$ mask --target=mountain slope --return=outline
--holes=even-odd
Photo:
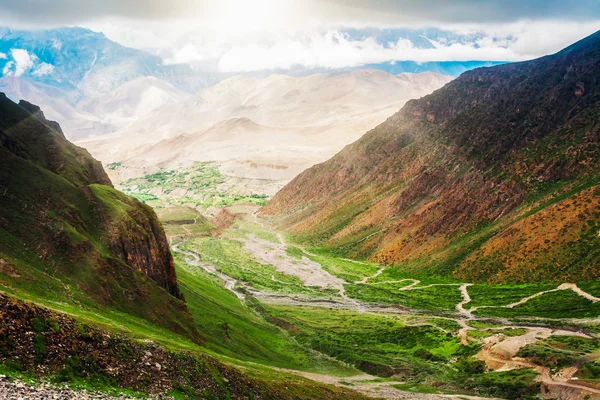
[[[188,165],[196,161],[218,161],[222,166],[221,171],[230,176],[260,179],[269,178],[286,182],[311,165],[325,160],[347,144],[358,138],[361,133],[383,121],[409,99],[422,96],[448,82],[452,78],[432,73],[391,75],[382,71],[367,70],[330,74],[317,74],[300,78],[275,74],[266,78],[234,77],[221,82],[213,87],[202,90],[193,98],[159,108],[146,117],[114,135],[77,142],[105,163],[121,163],[129,168],[123,171],[129,178],[160,167],[177,168],[180,164]]]
[[[4,56],[0,58],[0,90],[13,100],[24,98],[30,99],[43,108],[49,118],[60,121],[71,139],[114,132],[155,108],[176,101],[180,101],[200,89],[216,82],[210,74],[196,72],[188,65],[165,65],[160,57],[138,50],[125,47],[108,39],[102,34],[82,28],[71,27],[50,30],[28,31],[0,30],[0,51]]]
[[[22,297],[43,299],[45,303],[76,305],[83,309],[113,310],[148,320],[158,325],[199,340],[177,284],[173,261],[164,232],[152,209],[115,190],[100,163],[93,159],[87,151],[68,142],[57,123],[47,120],[38,107],[23,101],[17,105],[0,93],[0,283],[2,290]]]
[[[600,33],[596,33],[556,54],[531,61],[472,70],[425,98],[408,102],[403,109],[331,159],[304,172],[283,189],[263,210],[302,241],[316,243],[335,248],[340,253],[398,265],[401,270],[455,275],[465,279],[495,282],[576,279],[595,279],[599,276],[600,226],[598,173],[600,134],[599,115]]]

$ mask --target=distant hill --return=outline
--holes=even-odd
[[[138,317],[200,341],[178,286],[173,261],[163,229],[152,209],[114,189],[100,163],[91,157],[87,151],[68,142],[57,122],[47,120],[39,107],[24,101],[16,104],[0,93],[0,290],[24,298],[39,299],[45,304],[66,304],[83,309],[112,310]]]
[[[453,275],[462,279],[490,282],[599,279],[600,273],[600,194],[599,172],[600,154],[600,33],[596,33],[556,54],[530,61],[468,71],[441,89],[421,99],[408,102],[400,111],[326,162],[308,169],[279,192],[263,211],[300,241],[327,246],[340,254],[392,264],[405,271]]]
[[[295,77],[275,74],[265,78],[257,78],[238,76],[227,79],[212,87],[202,90],[193,98],[161,107],[116,134],[77,142],[105,164],[118,163],[128,167],[120,170],[118,180],[155,171],[162,167],[174,168],[200,161],[215,161],[221,164],[223,172],[230,176],[258,179],[270,179],[286,182],[316,162],[322,162],[359,137],[365,131],[384,121],[408,100],[426,95],[450,81],[450,77],[432,73],[392,75],[378,70],[361,70],[357,71]]]

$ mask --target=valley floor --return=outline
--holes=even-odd
[[[482,396],[505,398],[532,397],[589,399],[600,398],[599,372],[600,330],[600,285],[567,283],[557,284],[494,286],[455,281],[437,277],[410,277],[395,269],[366,262],[337,258],[323,249],[309,248],[287,243],[285,238],[256,217],[256,206],[236,205],[226,209],[233,218],[217,232],[194,233],[194,222],[184,227],[184,233],[172,236],[172,248],[176,255],[180,278],[188,299],[195,294],[188,280],[205,279],[218,284],[226,297],[253,318],[259,317],[278,329],[271,333],[279,338],[272,348],[274,354],[261,353],[261,346],[270,347],[269,340],[260,337],[264,332],[251,332],[247,349],[228,348],[227,355],[239,360],[267,365],[277,370],[356,390],[370,396],[393,399],[410,397],[429,398]],[[239,322],[223,319],[217,324],[227,337],[241,334]],[[219,334],[215,332],[213,348],[219,354],[225,347],[219,348]],[[202,316],[198,314],[199,330],[206,333],[209,323],[202,327]]]

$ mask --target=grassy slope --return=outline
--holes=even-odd
[[[283,368],[298,369],[322,373],[345,374],[354,372],[334,362],[321,362],[303,347],[299,345],[283,330],[275,325],[264,320],[262,316],[252,308],[240,302],[236,296],[222,287],[223,281],[198,269],[187,266],[182,262],[178,262],[178,276],[184,293],[198,329],[207,340],[207,348],[211,351],[241,361],[248,361]]]
[[[0,188],[0,289],[21,298],[41,301],[56,309],[85,314],[105,321],[115,316],[127,326],[152,326],[151,330],[167,329],[182,335],[193,341],[201,341],[184,303],[172,296],[151,278],[163,276],[162,266],[168,267],[168,258],[161,258],[164,253],[157,242],[152,249],[150,243],[161,238],[160,225],[151,209],[113,189],[100,164],[89,156],[86,151],[71,144],[49,123],[6,99],[0,99]],[[125,260],[115,253],[114,248],[126,249],[129,259]],[[131,325],[125,315],[132,315]],[[145,264],[150,270],[142,271]]]
[[[12,156],[6,153],[0,164],[0,173],[11,187],[19,187],[19,201],[14,201],[0,196],[0,206],[5,223],[0,228],[0,257],[13,267],[0,274],[0,283],[4,291],[25,298],[42,300],[53,307],[71,311],[74,307],[83,308],[86,312],[110,315],[114,313],[130,314],[180,333],[188,332],[190,339],[196,336],[190,328],[191,319],[183,303],[171,296],[150,279],[112,256],[104,239],[103,227],[83,190],[75,187],[61,177],[31,164],[6,163]],[[22,210],[23,205],[43,204],[47,202],[54,205],[37,219]],[[99,186],[94,190],[109,193],[118,198],[124,196],[108,186]],[[114,204],[102,204],[111,212],[119,214],[125,211]],[[128,318],[118,318],[124,322]]]

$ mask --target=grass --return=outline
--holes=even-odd
[[[465,392],[445,390],[425,384],[414,382],[408,382],[410,383],[396,384],[392,385],[392,387],[405,391],[416,393],[429,394],[466,394]]]
[[[156,330],[166,329],[187,336],[190,341],[198,336],[193,327],[191,319],[185,311],[183,303],[171,296],[140,270],[144,260],[155,262],[159,260],[160,250],[152,255],[136,251],[138,243],[152,243],[150,228],[159,230],[159,222],[151,209],[108,186],[95,184],[79,187],[62,176],[5,152],[0,147],[0,176],[11,189],[11,197],[0,196],[1,221],[0,226],[0,258],[10,273],[0,275],[0,290],[14,296],[69,313],[84,314],[90,319],[109,320],[114,316],[121,329],[137,330],[127,320],[131,319],[136,326],[140,320],[146,320],[145,326],[153,325]],[[130,249],[130,254],[116,250],[122,247]],[[131,267],[122,259],[130,255]]]
[[[265,305],[269,315],[287,322],[294,327],[290,332],[301,343],[318,351],[372,373],[377,373],[382,377],[403,370],[410,374],[419,372],[412,370],[422,368],[431,372],[438,369],[437,362],[447,360],[459,351],[460,345],[458,339],[433,326],[426,325],[412,326],[393,316],[360,313],[346,310],[331,310],[319,308]]]
[[[511,399],[537,399],[540,391],[540,384],[535,381],[537,374],[535,371],[528,369],[519,369],[517,370],[498,372],[491,372],[483,374],[479,374],[472,377],[465,382],[466,388],[475,390],[482,395],[492,397]]]
[[[379,270],[380,266],[374,263],[364,262],[355,262],[349,261],[336,257],[328,250],[321,248],[309,248],[307,252],[303,252],[302,250],[292,246],[287,249],[288,253],[296,257],[304,255],[310,259],[321,264],[324,270],[350,283],[352,283],[373,275]]]
[[[600,340],[568,336],[553,336],[533,344],[528,345],[521,349],[517,355],[521,357],[525,357],[537,364],[549,367],[553,373],[557,372],[559,369],[569,367],[577,363],[589,354],[596,353],[596,358],[600,358]],[[592,357],[587,361],[593,361]]]
[[[372,303],[378,303],[392,305],[397,305],[415,310],[446,312],[454,311],[457,303],[461,301],[462,297],[457,286],[437,286],[420,289],[400,291],[399,288],[408,285],[410,282],[395,284],[385,284],[345,285],[347,295],[353,298]]]
[[[569,290],[548,293],[530,300],[514,308],[482,308],[475,311],[474,313],[479,316],[502,317],[510,318],[521,317],[563,318],[590,318],[600,316],[600,303],[594,303],[584,298]]]
[[[467,288],[472,301],[468,303],[464,307],[469,308],[477,306],[490,306],[488,305],[501,306],[518,302],[523,298],[533,295],[542,291],[550,290],[556,288],[559,284],[530,284],[508,285],[496,285],[475,284]]]
[[[277,293],[294,293],[321,296],[330,296],[332,292],[319,288],[305,286],[299,278],[279,272],[275,267],[257,262],[248,251],[244,249],[242,243],[230,239],[200,238],[195,238],[185,243],[184,248],[198,253],[202,261],[213,264],[221,272],[257,289]]]
[[[228,238],[240,238],[245,239],[248,235],[252,235],[258,238],[263,239],[276,244],[280,243],[278,236],[274,232],[264,228],[258,224],[250,222],[246,220],[241,219],[237,219],[234,223],[229,229],[224,232],[224,236]],[[248,211],[243,209],[241,211]]]
[[[158,217],[162,223],[168,237],[190,235],[207,235],[210,231],[212,227],[208,221],[200,212],[193,208],[184,206],[171,206],[167,207],[161,207],[156,210]]]
[[[316,360],[304,348],[300,346],[281,329],[275,325],[266,321],[258,314],[244,304],[231,292],[223,288],[223,282],[218,278],[209,274],[200,268],[186,265],[178,254],[176,254],[178,278],[197,327],[207,341],[207,348],[216,353],[244,361],[249,361],[277,367],[307,370],[317,372],[343,370],[341,364]]]
[[[579,378],[580,380],[584,380],[589,382],[596,383],[600,382],[600,364],[597,360],[593,362],[589,362],[581,366],[577,372],[575,376]]]

